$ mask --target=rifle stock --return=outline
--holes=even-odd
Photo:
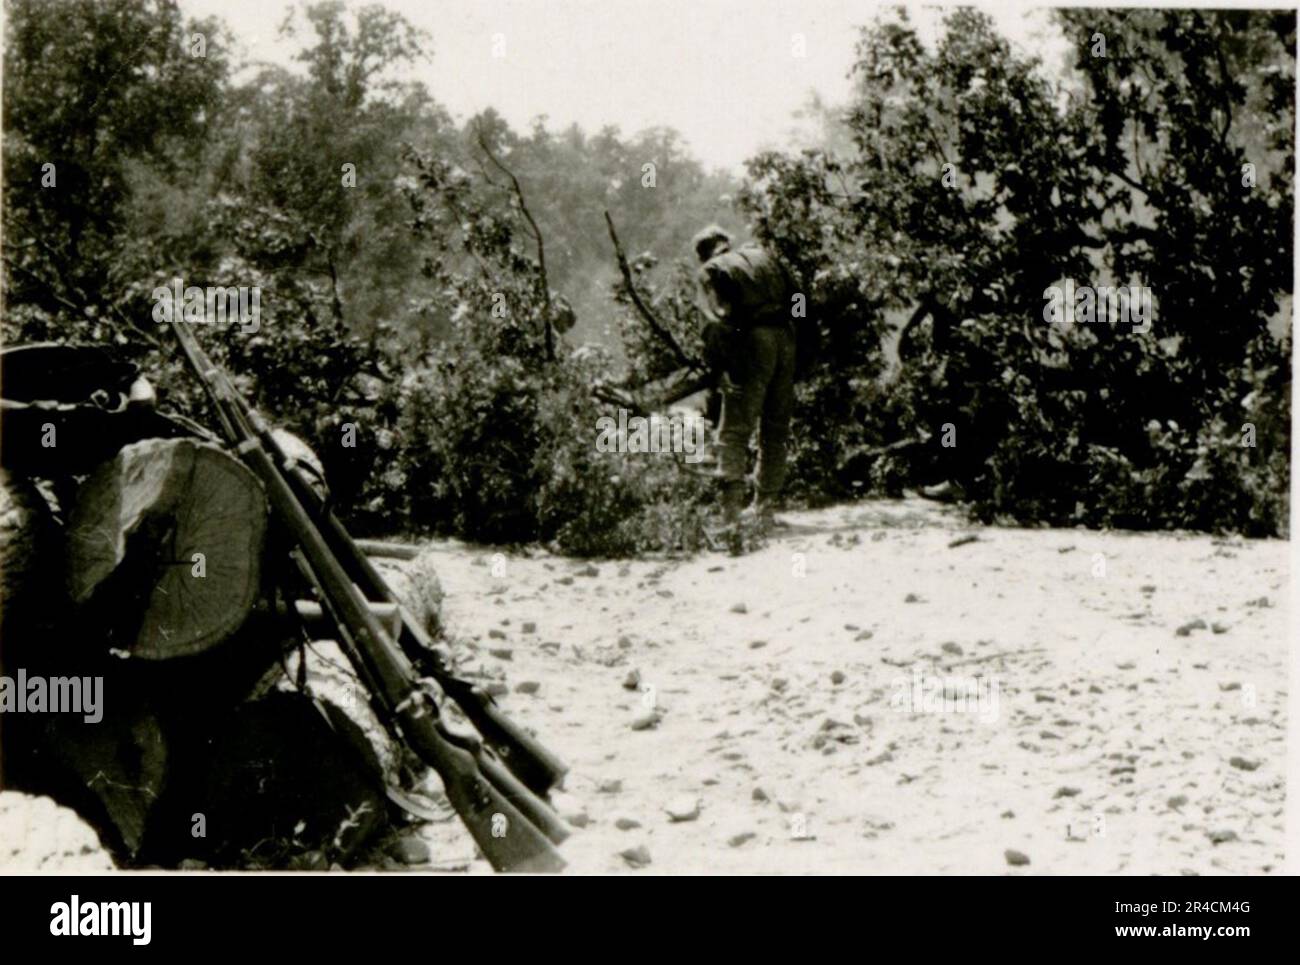
[[[567,828],[546,804],[513,779],[473,737],[455,735],[446,726],[431,695],[418,685],[412,667],[369,609],[324,535],[280,470],[267,444],[271,433],[259,415],[238,394],[228,377],[207,358],[194,335],[177,319],[171,323],[190,362],[216,408],[224,430],[236,453],[262,482],[274,514],[293,538],[298,563],[336,625],[341,647],[370,692],[385,726],[440,775],[449,799],[479,847],[497,871],[555,871],[565,866],[554,846],[568,834]]]

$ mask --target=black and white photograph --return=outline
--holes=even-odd
[[[1283,876],[1300,870],[1300,813],[1286,792],[1296,757],[1291,499],[1297,13],[1292,7],[947,5],[828,0],[3,0],[0,423],[0,874],[113,881],[271,879],[484,876]],[[148,915],[110,912],[73,886],[31,931],[149,944]],[[1250,936],[1250,907],[1228,887],[1198,888],[1174,936]],[[1117,885],[1097,927],[1154,927],[1136,893]]]

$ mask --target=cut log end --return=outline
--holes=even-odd
[[[260,593],[260,566],[267,521],[265,498],[258,480],[240,461],[214,445],[186,439],[148,439],[124,447],[115,458],[100,466],[81,486],[68,527],[67,587],[83,618],[108,633],[109,645],[147,660],[192,655],[218,644],[239,628]]]

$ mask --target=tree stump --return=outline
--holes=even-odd
[[[124,447],[114,458],[100,466],[80,487],[67,529],[67,587],[84,623],[115,648],[148,660],[197,654],[221,642],[240,627],[260,593],[261,561],[267,523],[266,499],[258,479],[236,458],[214,445],[188,439],[147,439]]]

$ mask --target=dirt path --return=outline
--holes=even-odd
[[[970,528],[949,510],[912,500],[789,514],[793,527],[745,558],[709,555],[678,562],[585,563],[543,555],[496,557],[490,549],[438,543],[449,628],[473,648],[466,665],[506,684],[502,703],[568,761],[573,770],[557,805],[580,827],[563,849],[574,871],[629,871],[648,855],[647,872],[775,872],[1197,874],[1280,872],[1283,858],[1288,544],[1180,535]],[[468,863],[474,849],[457,826],[448,823],[422,831],[443,866]]]

